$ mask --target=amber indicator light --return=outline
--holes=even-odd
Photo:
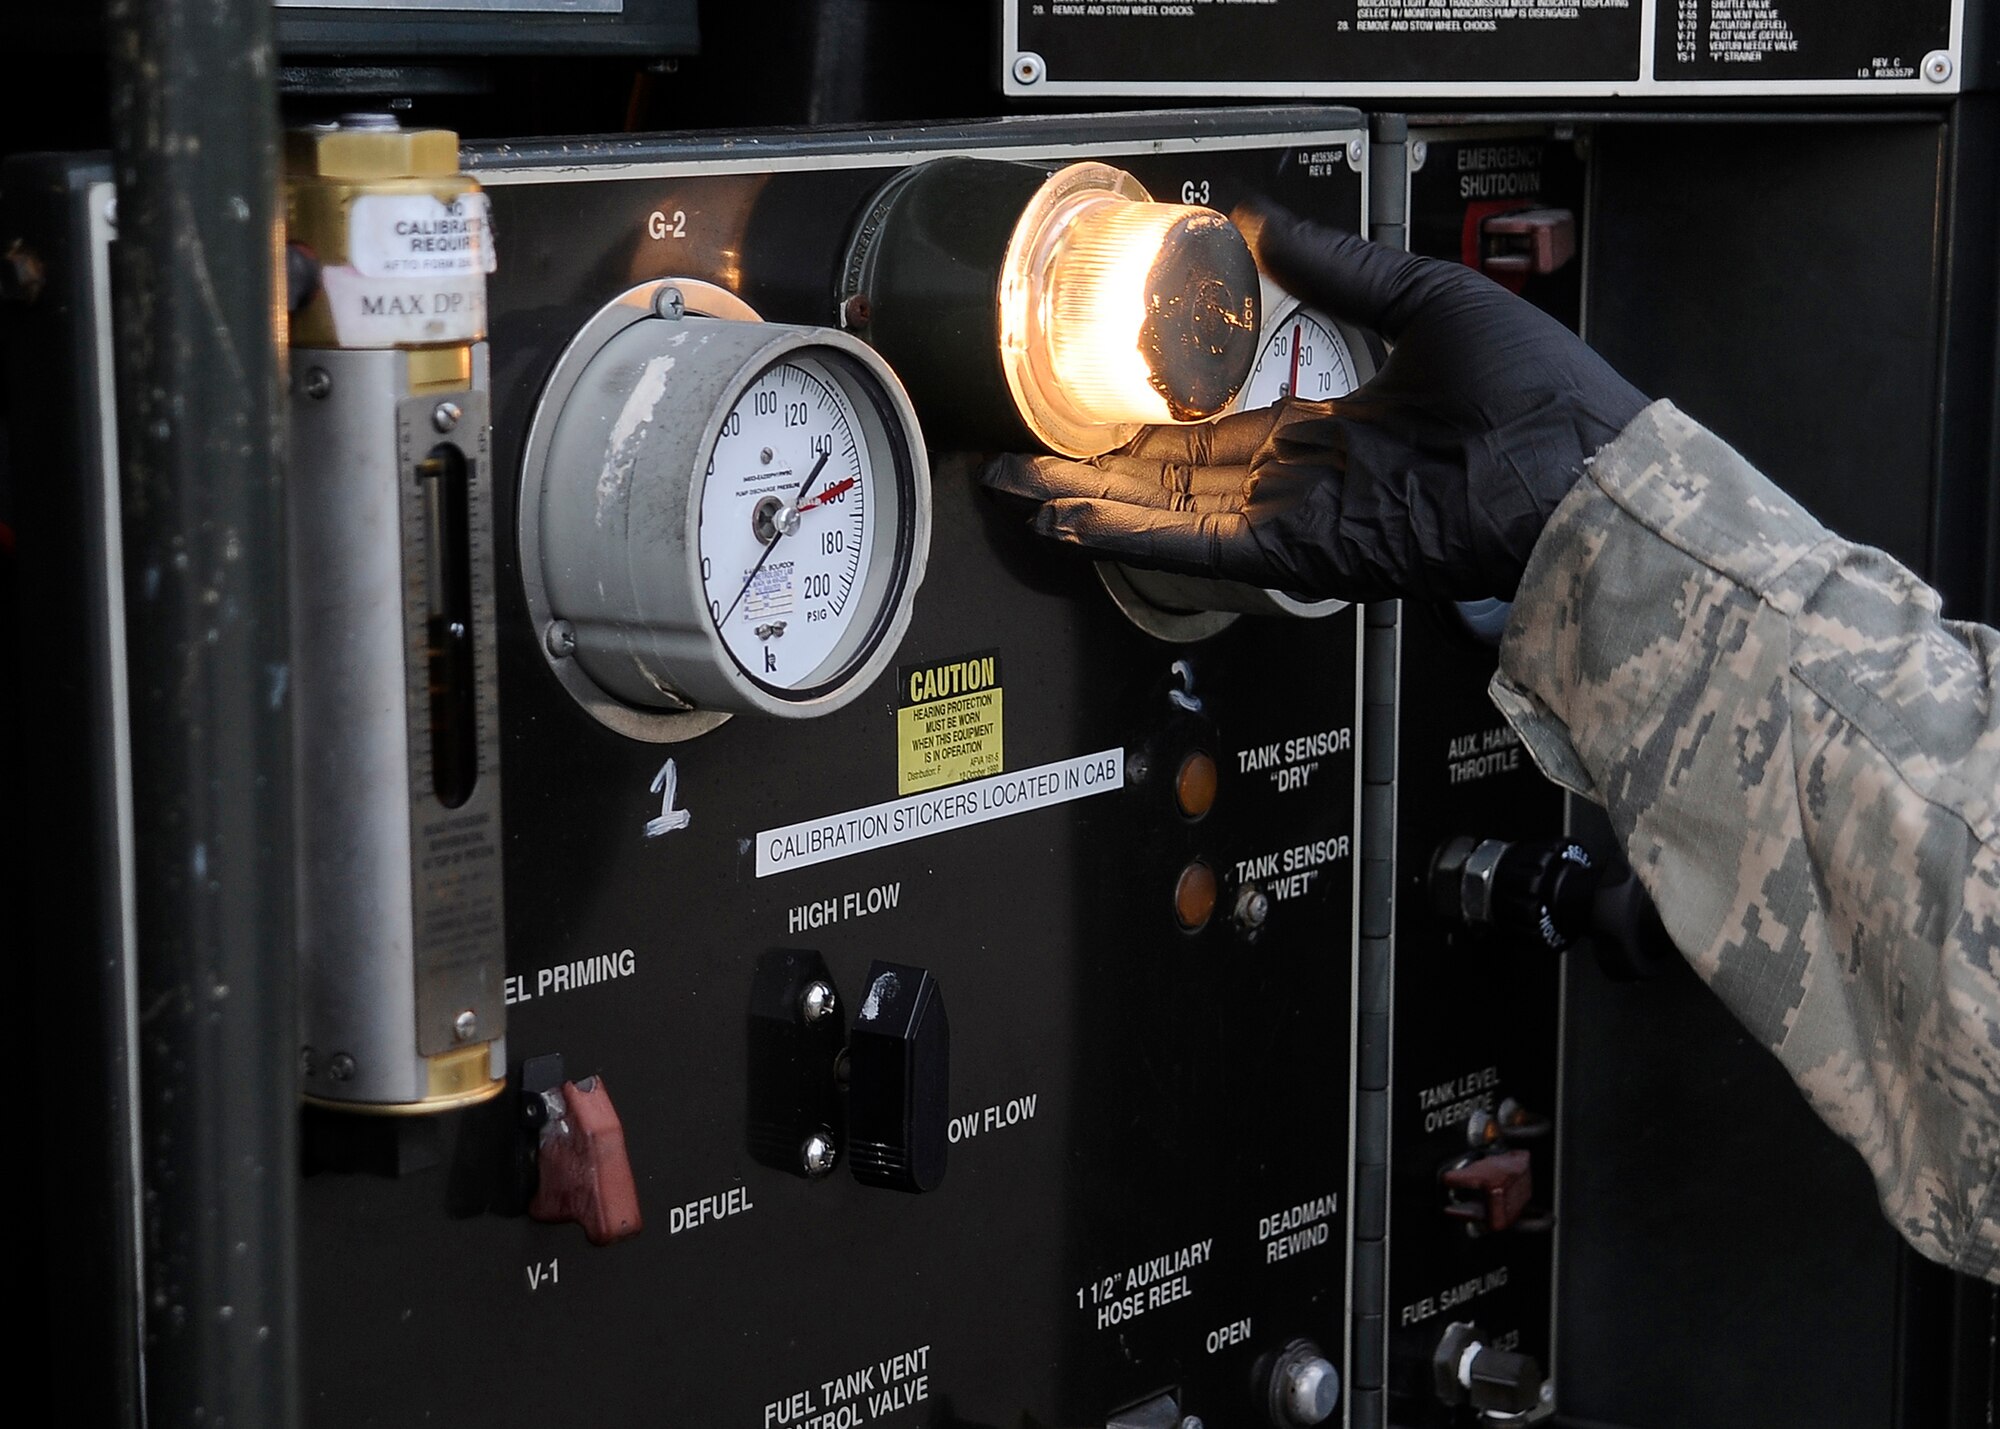
[[[1182,761],[1176,778],[1175,795],[1180,812],[1189,819],[1198,819],[1206,815],[1214,805],[1218,787],[1218,770],[1214,759],[1206,752],[1197,750],[1191,753]]]
[[[1175,909],[1177,920],[1183,928],[1192,931],[1200,929],[1210,920],[1216,903],[1218,888],[1216,876],[1212,868],[1204,862],[1197,860],[1187,865],[1180,874],[1175,891]]]

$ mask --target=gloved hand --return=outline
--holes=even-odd
[[[1111,559],[1188,574],[1228,578],[1307,597],[1364,600],[1401,596],[1459,600],[1514,595],[1537,536],[1588,460],[1648,402],[1563,325],[1466,266],[1409,255],[1305,221],[1276,208],[1258,207],[1238,217],[1265,271],[1301,300],[1381,333],[1393,346],[1378,374],[1351,395],[1328,403],[1297,400],[1195,426],[1150,428],[1122,451],[1087,462],[1015,455],[998,457],[980,475],[990,487],[1039,500],[1035,529]]]

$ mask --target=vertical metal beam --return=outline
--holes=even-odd
[[[133,755],[147,1316],[146,1397],[151,1423],[285,1428],[297,1423],[295,1305],[296,1030],[285,522],[280,470],[277,130],[270,0],[111,0],[109,32],[119,236],[114,266]]]

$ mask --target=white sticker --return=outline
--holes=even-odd
[[[357,197],[349,209],[348,263],[364,276],[426,278],[485,274],[495,270],[496,260],[488,196],[478,192],[459,195],[447,201],[425,194],[374,194]]]
[[[429,279],[367,277],[350,266],[328,266],[320,274],[338,344],[344,347],[387,347],[405,344],[477,341],[484,336],[486,317],[485,277],[480,274]]]
[[[1119,789],[1124,783],[1124,750],[1117,748],[928,792],[761,832],[756,837],[756,874],[759,878]]]

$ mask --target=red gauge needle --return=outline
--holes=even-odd
[[[831,502],[843,495],[858,484],[858,478],[850,477],[833,484],[816,496],[801,502],[794,508],[795,512],[801,513]]]
[[[1295,324],[1292,335],[1290,372],[1287,395],[1297,398],[1298,377],[1299,373],[1301,325]]]

